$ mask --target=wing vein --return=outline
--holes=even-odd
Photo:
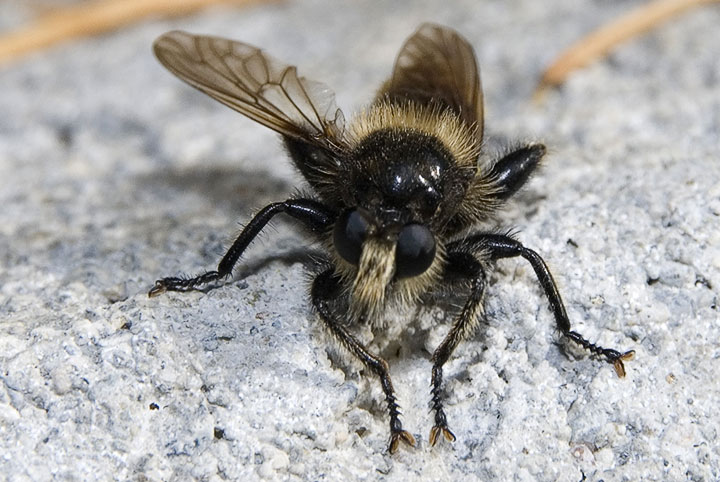
[[[180,31],[172,31],[158,38],[154,45],[156,55],[162,64],[181,79],[224,104],[258,122],[284,135],[336,153],[347,149],[347,142],[344,136],[344,116],[335,106],[335,94],[323,85],[298,76],[296,67],[286,65],[274,59],[255,47],[242,43],[214,37],[194,35]]]

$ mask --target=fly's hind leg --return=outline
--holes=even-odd
[[[446,440],[451,442],[455,440],[454,434],[449,430],[443,406],[442,391],[443,367],[459,343],[468,336],[476,325],[478,318],[482,315],[484,294],[486,285],[486,274],[480,262],[473,256],[466,253],[449,251],[448,256],[448,263],[446,267],[446,275],[454,277],[458,277],[470,281],[470,294],[459,316],[442,342],[434,352],[431,360],[433,364],[431,377],[432,393],[431,406],[435,413],[435,422],[429,436],[429,441],[434,447],[441,433]]]
[[[206,272],[198,276],[191,278],[168,277],[158,280],[148,294],[151,298],[167,291],[187,291],[229,276],[240,257],[254,239],[267,224],[275,214],[285,213],[305,224],[314,232],[322,232],[335,221],[335,214],[329,209],[320,203],[311,199],[292,199],[282,202],[272,203],[260,211],[245,227],[219,263],[217,270]]]
[[[415,439],[410,433],[404,430],[400,418],[399,406],[397,403],[389,373],[389,365],[384,359],[372,353],[355,338],[338,319],[332,306],[332,302],[340,295],[340,281],[331,268],[318,275],[313,283],[311,291],[312,302],[321,319],[332,334],[356,357],[379,377],[386,401],[390,418],[390,430],[391,434],[388,451],[393,454],[397,449],[401,441],[411,446],[415,446]]]

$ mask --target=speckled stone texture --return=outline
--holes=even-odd
[[[608,58],[574,74],[566,85],[535,104],[530,97],[541,71],[565,46],[637,3],[582,0],[483,2],[468,0],[378,2],[339,0],[277,3],[245,9],[217,8],[173,22],[152,21],[109,35],[66,44],[1,68],[0,82],[0,479],[15,480],[549,480],[720,480],[719,406],[720,172],[720,11],[713,7],[695,10],[621,47]],[[387,418],[380,386],[326,337],[310,309],[307,286],[315,247],[289,222],[279,219],[249,251],[235,278],[212,290],[147,298],[147,291],[158,277],[211,270],[243,222],[267,202],[284,199],[300,185],[274,134],[194,91],[161,68],[150,52],[152,39],[173,27],[239,39],[262,47],[334,88],[347,116],[367,102],[389,71],[403,40],[426,19],[456,27],[477,47],[485,92],[488,153],[519,140],[542,140],[551,149],[542,170],[505,210],[500,227],[517,229],[519,240],[543,254],[557,280],[574,326],[595,343],[637,351],[624,380],[616,377],[612,367],[573,349],[564,349],[531,268],[521,260],[504,260],[491,277],[486,320],[447,364],[447,414],[457,442],[428,447],[430,354],[446,333],[455,299],[408,314],[413,323],[376,338],[389,358],[406,428],[418,439],[418,447],[387,455]],[[7,3],[0,10],[22,19],[18,4]]]

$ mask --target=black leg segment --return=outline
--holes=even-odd
[[[541,144],[532,144],[518,148],[507,154],[502,158],[496,162],[491,171],[491,177],[495,179],[498,185],[501,189],[497,197],[501,199],[506,199],[511,196],[521,188],[527,181],[532,173],[538,165],[546,150],[545,146]]]
[[[470,281],[470,294],[459,316],[442,342],[434,352],[431,360],[433,364],[431,377],[432,393],[431,407],[435,412],[435,422],[429,436],[429,444],[435,445],[441,433],[447,441],[455,441],[455,435],[449,430],[445,413],[443,407],[442,392],[443,367],[461,341],[467,337],[475,326],[483,308],[484,294],[487,281],[485,272],[479,261],[472,255],[465,253],[455,253],[449,252],[447,258],[446,273],[453,279],[463,278]]]
[[[323,232],[335,221],[336,213],[315,200],[307,199],[292,199],[282,202],[272,203],[261,210],[245,227],[221,260],[216,271],[209,271],[193,278],[185,278],[169,277],[158,280],[148,294],[152,297],[167,291],[186,291],[230,275],[239,258],[253,240],[274,216],[279,213],[285,213],[300,221],[314,232]]]
[[[350,352],[379,377],[389,411],[391,436],[388,451],[393,454],[397,449],[401,441],[411,446],[415,446],[415,439],[411,434],[403,429],[400,419],[400,413],[389,373],[389,365],[384,359],[372,353],[355,338],[338,319],[332,307],[332,301],[340,295],[340,279],[334,274],[334,270],[330,268],[317,276],[312,285],[311,296],[313,305],[325,325],[330,331]]]
[[[625,376],[624,360],[629,360],[634,355],[634,351],[621,352],[591,343],[580,334],[572,330],[568,316],[555,282],[544,260],[534,251],[525,247],[518,241],[507,235],[482,233],[451,244],[448,250],[471,251],[483,251],[487,253],[494,259],[521,256],[530,263],[548,299],[550,306],[558,327],[564,336],[593,353],[603,358],[613,365],[619,378]]]

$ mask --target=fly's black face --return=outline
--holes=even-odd
[[[395,278],[399,279],[417,276],[425,272],[432,264],[435,258],[436,250],[436,242],[433,234],[427,226],[421,223],[411,222],[406,224],[396,223],[386,224],[380,221],[364,208],[358,207],[345,210],[336,221],[333,232],[333,243],[339,255],[346,261],[356,266],[359,264],[365,242],[368,237],[375,236],[382,237],[387,241],[395,244]]]
[[[352,188],[346,196],[348,207],[337,219],[333,232],[333,243],[339,255],[346,261],[354,265],[359,263],[365,240],[370,237],[383,239],[395,245],[395,278],[400,279],[417,276],[425,272],[434,262],[436,251],[436,240],[432,229],[452,181],[452,157],[437,140],[418,132],[395,130],[381,130],[373,133],[363,140],[353,153],[347,177],[351,179]]]
[[[369,108],[348,126],[330,88],[298,75],[296,68],[278,61],[251,45],[220,38],[170,31],[155,42],[155,52],[161,62],[181,79],[235,110],[281,134],[293,162],[311,188],[306,194],[270,204],[257,213],[241,232],[216,268],[192,278],[169,277],[158,280],[148,295],[155,296],[165,291],[184,291],[226,278],[252,241],[275,215],[283,213],[296,219],[332,251],[310,288],[313,307],[327,329],[381,381],[390,420],[390,453],[401,443],[415,445],[414,436],[403,428],[387,361],[364,346],[353,333],[352,323],[366,320],[375,330],[386,326],[386,308],[396,301],[408,306],[435,287],[448,284],[468,297],[444,339],[432,354],[431,392],[434,423],[427,441],[433,446],[440,437],[453,442],[443,405],[443,367],[459,343],[471,333],[482,317],[487,271],[495,260],[517,256],[529,261],[548,299],[559,330],[568,339],[613,364],[619,376],[625,375],[623,362],[633,355],[595,345],[573,330],[551,273],[540,256],[511,236],[492,230],[474,231],[527,181],[546,151],[542,144],[521,145],[493,162],[478,164],[483,134],[483,98],[479,71],[471,45],[453,29],[425,23],[402,47],[392,73]]]

